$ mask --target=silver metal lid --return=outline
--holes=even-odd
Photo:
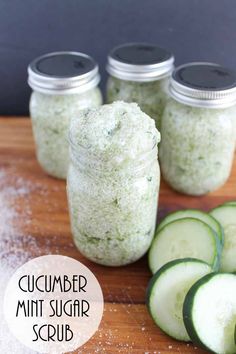
[[[111,75],[122,80],[142,82],[146,82],[158,80],[170,75],[174,67],[174,56],[169,51],[154,45],[143,43],[129,43],[114,48],[108,56],[108,62],[106,68],[107,72]]]
[[[71,52],[54,52],[39,57],[32,61],[28,67],[28,83],[31,88],[36,91],[48,94],[65,94],[82,93],[97,86],[100,80],[100,77],[97,64],[91,57],[85,54],[77,52]]]
[[[176,100],[187,105],[199,107],[214,108],[224,108],[232,106],[236,104],[236,72],[230,69],[226,68],[214,63],[202,62],[196,62],[183,65],[176,68],[172,75],[169,86],[169,94]]]

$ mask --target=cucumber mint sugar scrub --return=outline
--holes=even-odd
[[[93,109],[87,109],[72,119],[70,127],[70,156],[71,160],[68,173],[67,186],[72,231],[77,248],[89,259],[100,264],[112,266],[121,266],[135,261],[142,257],[149,247],[153,237],[155,228],[160,178],[159,165],[157,159],[157,145],[160,140],[160,135],[155,126],[155,122],[147,115],[141,111],[137,104],[120,102],[119,101]]]
[[[202,195],[221,187],[227,180],[231,172],[235,146],[235,133],[233,123],[236,99],[236,73],[231,70],[212,63],[190,63],[177,68],[172,75],[170,83],[169,92],[172,97],[167,102],[163,115],[161,130],[160,159],[162,174],[166,181],[175,189],[180,192],[192,195]]]
[[[77,115],[79,111],[85,108],[98,106],[102,104],[102,99],[100,91],[97,86],[100,79],[98,72],[98,67],[92,58],[82,53],[70,52],[56,52],[38,58],[31,63],[29,67],[29,84],[33,90],[30,101],[30,112],[36,148],[37,158],[41,166],[48,174],[58,178],[66,179],[69,161],[69,151],[68,136],[70,120],[72,116]]]

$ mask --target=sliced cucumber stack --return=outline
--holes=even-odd
[[[185,259],[177,260],[169,262],[160,269],[157,272],[152,278],[149,284],[147,292],[147,305],[150,313],[155,323],[166,333],[170,336],[178,340],[189,341],[190,338],[185,328],[183,320],[183,304],[185,296],[192,285],[199,279],[205,275],[212,272],[212,268],[204,262],[194,259],[189,259]]]
[[[185,210],[181,210],[171,213],[164,218],[157,228],[157,231],[161,230],[164,226],[175,220],[181,219],[184,218],[195,218],[200,220],[206,223],[207,224],[216,232],[220,239],[223,245],[223,231],[222,227],[218,221],[213,217],[207,213],[204,212],[196,209],[187,209]]]
[[[212,210],[210,213],[215,219],[219,221],[223,228],[224,232],[224,245],[222,253],[221,266],[221,271],[226,272],[236,272],[236,205],[228,204],[224,204]]]
[[[197,219],[191,218],[185,218],[177,220],[171,222],[158,231],[149,251],[149,266],[153,274],[154,273],[167,263],[172,260],[184,258],[195,258],[206,262],[216,271],[219,267],[219,262],[221,254],[222,245],[218,237],[211,227],[210,227],[205,223]]]
[[[234,337],[236,318],[236,274],[214,273],[205,276],[193,285],[186,296],[183,307],[184,322],[188,333],[193,342],[203,347],[216,353],[225,354],[236,354],[236,346]]]

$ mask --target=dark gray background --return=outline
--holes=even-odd
[[[103,89],[106,78],[104,67],[108,51],[114,46],[123,42],[136,41],[146,41],[157,44],[173,51],[176,57],[177,64],[198,60],[205,60],[217,62],[233,68],[236,67],[236,0],[0,0],[0,114],[11,115],[17,115],[28,114],[28,102],[30,91],[27,85],[27,65],[34,58],[40,55],[51,51],[66,50],[75,50],[84,52],[93,56],[99,63],[103,79],[102,84]]]

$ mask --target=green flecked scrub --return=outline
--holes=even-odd
[[[53,95],[36,92],[32,93],[30,101],[30,113],[32,120],[32,124],[36,147],[37,159],[44,170],[49,174],[55,177],[66,179],[69,162],[68,134],[71,117],[78,114],[80,110],[89,107],[95,107],[102,104],[102,97],[99,88],[94,88],[83,93],[75,94]]]
[[[235,136],[232,124],[232,118],[233,110],[229,108],[222,109],[193,107],[179,103],[173,99],[169,99],[164,111],[161,130],[162,140],[160,146],[160,159],[162,174],[166,181],[176,190],[191,195],[202,195],[214,190],[223,185],[230,175],[232,164],[235,145]]]
[[[143,82],[129,81],[123,80],[110,76],[107,83],[107,102],[111,103],[118,100],[122,100],[126,102],[136,102],[145,113],[155,120],[157,129],[160,130],[161,118],[166,101],[167,97],[166,91],[167,79],[163,79],[149,82]]]
[[[138,105],[121,102],[116,102],[96,109],[85,110],[72,120],[70,130],[70,144],[71,162],[68,174],[67,187],[72,231],[76,245],[87,258],[102,265],[117,266],[124,265],[135,261],[143,255],[149,247],[155,231],[157,204],[159,191],[160,175],[157,157],[157,144],[161,137],[155,126],[155,122],[139,109]]]

